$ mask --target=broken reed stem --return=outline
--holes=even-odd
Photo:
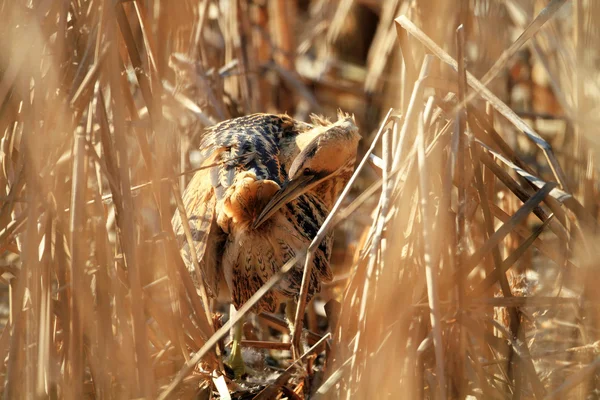
[[[423,241],[423,257],[426,278],[428,299],[430,311],[430,319],[432,327],[436,366],[437,379],[439,395],[442,400],[446,399],[446,393],[447,389],[446,385],[444,347],[442,336],[442,325],[439,294],[438,273],[438,257],[433,255],[430,241],[427,239]],[[420,189],[419,187],[421,213],[423,221],[422,226],[424,238],[431,238],[430,229],[432,225],[427,197],[429,196],[429,191],[428,182],[429,176],[427,170],[425,156],[425,141],[424,122],[422,118],[418,118],[417,151],[417,161],[419,169],[419,177]],[[426,55],[423,64],[420,76],[423,77],[427,75],[433,58],[431,55]]]
[[[511,216],[509,220],[493,233],[488,240],[471,255],[467,260],[461,273],[466,274],[470,273],[479,263],[487,253],[502,240],[518,225],[539,205],[548,194],[557,184],[554,182],[548,182],[539,191],[530,198]]]
[[[483,180],[483,175],[479,155],[479,149],[475,145],[470,146],[472,165],[474,172],[475,185],[477,190],[483,216],[483,226],[484,224],[483,235],[484,239],[487,240],[494,234],[494,219],[489,206],[488,199]],[[494,265],[495,271],[500,269],[502,262],[502,260],[499,246],[493,246],[492,251],[492,260]]]
[[[473,254],[465,265],[466,269],[460,273],[469,273],[481,260],[483,255],[492,249],[525,218],[550,192],[557,184],[552,182],[546,184],[537,193],[528,200],[523,205],[511,218],[508,222],[503,225]],[[529,355],[529,351],[525,339],[524,331],[520,328],[518,311],[510,308],[511,318],[510,333],[513,339],[518,339],[523,345],[520,351],[520,361],[525,373],[528,376],[536,398],[541,398],[545,395],[545,390],[537,374],[534,366]],[[499,273],[500,282],[504,296],[508,298],[512,297],[509,286],[504,273]],[[517,326],[512,325],[514,317],[517,321]],[[519,377],[514,377],[517,382]],[[516,314],[513,317],[512,313]]]
[[[391,107],[382,122],[376,136],[373,140],[369,149],[359,164],[326,218],[309,247],[307,257],[304,266],[302,283],[299,294],[294,323],[294,331],[292,335],[292,344],[294,351],[298,351],[299,356],[300,335],[302,331],[304,314],[309,283],[313,265],[314,252],[328,231],[343,201],[349,192],[358,175],[368,161],[370,155],[373,151],[388,122],[393,110]]]
[[[534,245],[540,252],[558,265],[564,266],[568,270],[573,271],[578,268],[563,254],[556,250],[554,247],[547,245],[541,240],[534,241]],[[512,217],[493,203],[489,203],[490,210],[495,218],[504,223],[508,221]],[[522,226],[516,226],[513,232],[519,235],[523,239],[527,239],[529,232]]]
[[[397,140],[397,145],[394,151],[395,156],[392,163],[392,169],[396,169],[404,158],[404,148],[408,133],[410,130],[415,128],[416,120],[419,116],[422,105],[422,95],[427,75],[429,71],[429,67],[424,70],[422,66],[419,76],[414,85],[402,127],[399,133],[399,137]]]
[[[490,90],[471,74],[467,72],[467,82],[472,89],[484,99],[488,101],[495,109],[538,146],[543,152],[552,170],[555,177],[565,191],[568,191],[568,188],[565,175],[549,144],[534,130],[528,125],[509,107],[496,96]],[[410,20],[406,16],[402,15],[394,20],[401,26],[417,39],[442,61],[452,67],[455,71],[458,70],[458,63],[448,53],[443,50],[428,36]]]
[[[465,139],[466,129],[466,108],[463,107],[456,113],[454,134],[456,135],[455,162],[455,166],[458,196],[456,222],[456,241],[455,268],[459,270],[463,267],[467,252],[468,243],[467,230],[467,188],[468,184],[467,180]],[[459,103],[463,101],[467,93],[465,58],[465,32],[464,25],[462,24],[455,30],[455,35],[457,48],[458,70],[458,97]],[[459,329],[459,357],[457,357],[458,367],[459,371],[463,374],[467,373],[465,360],[462,356],[466,354],[467,341],[465,329]],[[467,282],[466,284],[466,277],[460,275],[456,286],[458,301],[458,308],[462,309],[465,302]],[[458,389],[461,394],[466,392],[465,382]],[[463,7],[465,2],[460,2]]]
[[[76,132],[73,150],[74,157],[71,199],[70,239],[71,245],[71,294],[69,304],[70,317],[69,334],[68,365],[70,372],[68,376],[71,382],[67,385],[68,395],[76,399],[83,395],[83,329],[81,319],[84,311],[82,307],[81,296],[85,286],[84,279],[86,259],[84,254],[86,225],[85,210],[84,204],[86,195],[87,183],[86,174],[87,170],[86,166],[87,160],[85,149],[85,132],[82,128]]]
[[[482,296],[497,282],[501,279],[504,274],[510,269],[531,246],[548,225],[554,216],[552,213],[547,220],[540,226],[526,239],[519,246],[512,254],[503,261],[501,260],[498,246],[493,250],[494,256],[495,269],[490,272],[477,286],[470,294],[471,298]],[[499,262],[495,259],[496,257],[495,253],[499,253],[497,255]]]
[[[481,79],[481,84],[486,87],[503,69],[509,61],[529,39],[536,35],[543,25],[552,18],[557,11],[566,3],[566,0],[551,0],[549,4],[536,16],[521,34],[500,56],[489,70]],[[478,92],[472,92],[458,104],[455,109],[460,109],[464,107],[473,100],[477,96]]]
[[[53,314],[51,272],[51,258],[53,219],[53,212],[46,212],[44,226],[45,226],[44,239],[44,253],[40,264],[41,272],[39,277],[40,291],[39,307],[38,344],[38,352],[36,386],[35,388],[36,396],[43,397],[46,393],[46,384],[48,376],[51,370],[51,346],[52,318]]]
[[[387,128],[383,134],[382,145],[382,152],[385,159],[381,182],[382,182],[382,189],[379,201],[379,211],[371,229],[374,233],[372,238],[365,278],[360,299],[360,305],[358,319],[360,327],[354,340],[353,352],[351,368],[354,369],[354,363],[358,358],[357,354],[361,343],[364,342],[364,337],[368,326],[366,312],[369,299],[373,302],[377,291],[373,289],[374,272],[376,267],[377,254],[381,252],[380,246],[386,219],[389,211],[392,184],[389,182],[390,154],[390,130]],[[373,297],[369,298],[369,288],[373,293]]]
[[[390,138],[391,133],[390,129],[386,129],[382,137],[382,151],[383,157],[382,180],[382,189],[379,201],[378,211],[378,215],[374,224],[375,232],[371,241],[369,260],[367,267],[366,278],[363,289],[363,295],[361,298],[361,305],[359,313],[359,320],[362,325],[362,330],[366,331],[366,307],[369,290],[372,282],[378,253],[382,252],[380,247],[381,243],[386,219],[390,208],[391,186],[389,180],[391,155]],[[372,294],[376,296],[376,291]]]

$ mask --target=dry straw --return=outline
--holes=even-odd
[[[600,3],[594,0],[468,0],[212,1],[13,1],[0,3],[0,310],[3,314],[0,342],[0,385],[4,398],[288,398],[487,398],[583,399],[598,396],[600,384],[598,247],[599,187],[597,178],[600,36]],[[338,108],[355,115],[364,140],[357,170],[308,250],[285,265],[226,324],[220,319],[218,299],[210,299],[204,287],[196,288],[181,258],[170,222],[174,211],[189,219],[180,197],[184,186],[198,167],[193,158],[204,128],[218,121],[254,112],[287,113],[303,120],[312,112],[333,116]],[[295,320],[296,330],[288,342],[286,324],[278,315],[264,314],[252,321],[242,345],[279,363],[253,382],[233,382],[223,369],[227,332],[297,262],[306,266]],[[320,301],[306,303],[312,253],[327,230],[335,228],[337,240],[332,261],[337,277],[323,288]],[[201,255],[193,255],[196,274],[203,275]],[[302,351],[294,361],[287,351],[294,347]]]

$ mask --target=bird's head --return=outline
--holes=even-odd
[[[289,178],[276,193],[268,203],[253,223],[253,227],[257,228],[284,205],[301,195],[313,189],[322,183],[341,174],[352,170],[356,158],[358,143],[361,137],[355,124],[354,118],[346,114],[339,113],[337,122],[330,124],[325,124],[315,127],[313,132],[307,132],[302,135],[313,135],[312,139],[304,143],[300,152],[293,161],[288,174]]]

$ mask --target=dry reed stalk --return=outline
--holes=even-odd
[[[444,353],[442,337],[441,316],[439,301],[438,266],[439,257],[432,254],[428,241],[424,242],[423,255],[427,285],[427,292],[429,301],[430,317],[433,335],[433,343],[435,351],[437,378],[437,394],[442,399],[446,399],[446,378]],[[427,179],[428,175],[425,162],[425,141],[424,136],[423,119],[419,118],[418,122],[419,132],[416,138],[419,174],[419,178],[420,207],[421,211],[423,236],[428,238],[431,227],[429,205],[427,199],[429,191]],[[428,73],[434,57],[429,55],[424,60],[420,75],[422,80]]]
[[[369,149],[359,164],[330,211],[330,213],[318,231],[307,251],[307,256],[305,261],[303,275],[294,322],[294,330],[292,340],[292,345],[296,351],[300,351],[300,334],[302,333],[303,321],[306,305],[306,299],[308,290],[309,280],[312,268],[314,252],[327,233],[333,223],[335,216],[340,208],[343,201],[345,199],[362,169],[369,159],[369,155],[373,150],[387,123],[393,110],[390,109],[381,124],[380,128]]]
[[[324,229],[337,225],[346,251],[356,246],[356,265],[333,265],[342,274],[324,291],[326,316],[314,317],[314,305],[298,304],[294,345],[304,331],[312,349],[293,363],[282,355],[282,372],[272,384],[265,384],[258,398],[359,397],[438,397],[588,398],[598,386],[597,236],[599,219],[597,113],[599,94],[597,75],[599,5],[594,0],[552,1],[489,0],[454,4],[430,0],[303,2],[184,1],[176,7],[165,1],[112,3],[104,0],[16,2],[0,4],[0,282],[0,387],[5,398],[104,398],[221,396],[233,398],[247,394],[222,374],[222,356],[210,351],[245,312],[293,263],[267,284],[237,316],[224,325],[213,314],[219,302],[198,294],[180,257],[169,221],[180,199],[171,182],[181,176],[181,190],[195,169],[194,151],[204,127],[227,118],[256,111],[285,112],[303,118],[311,112],[333,114],[339,106],[356,114],[364,138],[366,155],[344,196],[348,206],[337,205]],[[258,338],[248,335],[244,345],[284,349],[285,322],[275,315],[266,317],[277,334],[258,328]],[[417,72],[428,52],[437,57],[426,75]],[[311,331],[300,328],[307,307]],[[360,39],[368,45],[368,54],[359,57]],[[381,118],[391,107],[403,114],[397,116]],[[374,170],[362,168],[369,157]],[[314,358],[324,351],[326,362]]]

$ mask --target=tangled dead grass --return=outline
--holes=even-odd
[[[448,2],[440,0],[185,1],[14,1],[0,4],[0,198],[0,262],[4,317],[0,345],[0,384],[5,398],[387,398],[593,398],[600,395],[598,236],[599,207],[597,118],[600,3],[593,0],[493,0]],[[279,315],[262,314],[245,327],[246,358],[263,372],[238,383],[228,378],[221,361],[228,330],[285,270],[224,324],[218,301],[200,298],[183,264],[169,222],[195,166],[195,149],[206,125],[251,112],[287,112],[301,120],[313,112],[334,116],[338,107],[355,115],[363,133],[363,160],[327,226],[336,227],[335,278],[307,308],[305,317],[306,355],[292,363],[285,324]]]

